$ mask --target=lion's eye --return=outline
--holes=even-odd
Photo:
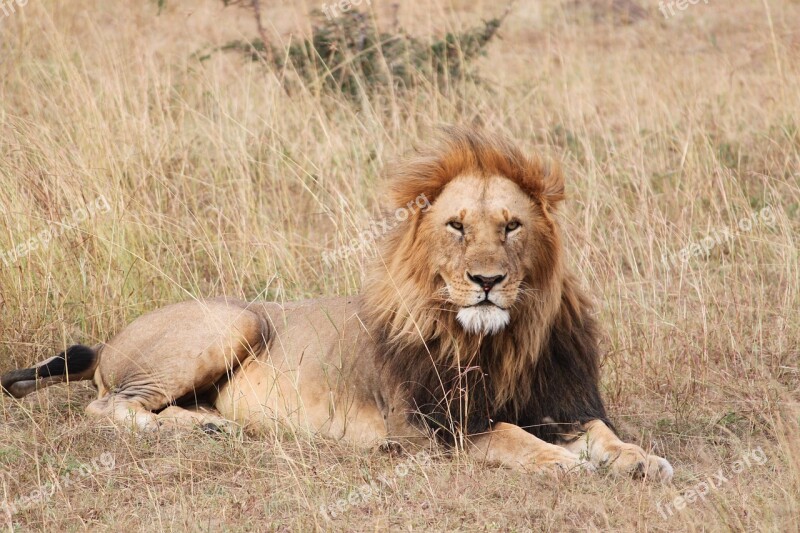
[[[506,233],[510,233],[516,230],[521,227],[521,223],[518,221],[512,221],[507,224],[505,229]]]
[[[461,222],[455,221],[449,221],[447,224],[448,227],[451,228],[456,231],[463,234],[463,225]]]

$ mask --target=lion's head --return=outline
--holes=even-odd
[[[417,198],[424,197],[429,208],[415,211],[386,241],[367,289],[367,295],[388,331],[388,337],[417,336],[429,340],[457,323],[467,336],[497,335],[526,315],[526,310],[544,304],[542,290],[549,289],[561,272],[561,247],[553,210],[564,194],[563,179],[558,168],[545,165],[539,158],[528,158],[506,140],[471,130],[449,129],[433,148],[422,151],[390,171],[390,213],[418,204]]]
[[[445,186],[419,224],[418,239],[428,245],[429,251],[416,267],[425,268],[434,282],[445,304],[453,307],[458,322],[468,334],[496,334],[509,325],[513,308],[525,302],[526,291],[535,291],[536,279],[553,266],[556,235],[548,211],[551,207],[540,197],[531,197],[515,182],[500,174],[470,170],[457,176]]]

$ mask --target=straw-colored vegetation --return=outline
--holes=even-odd
[[[677,469],[672,487],[588,474],[553,480],[492,468],[461,458],[434,457],[429,464],[394,470],[408,459],[287,433],[266,438],[134,433],[84,417],[93,390],[86,384],[53,387],[22,400],[0,399],[0,500],[17,507],[12,517],[0,507],[0,521],[9,530],[338,530],[359,531],[794,530],[800,511],[800,292],[797,242],[800,183],[800,6],[796,0],[701,2],[665,20],[651,0],[629,11],[624,0],[517,1],[470,76],[451,79],[447,73],[397,92],[391,84],[360,99],[322,89],[322,84],[218,48],[265,35],[275,46],[286,47],[311,31],[309,13],[322,5],[262,2],[262,33],[249,9],[211,0],[188,2],[42,1],[0,18],[0,371],[27,365],[76,342],[93,343],[107,338],[141,313],[180,299],[223,294],[247,298],[292,299],[358,292],[367,259],[360,253],[326,266],[321,255],[354,238],[379,213],[381,168],[427,137],[437,124],[479,122],[565,164],[569,196],[562,213],[571,264],[595,298],[604,333],[603,389],[612,416],[625,439],[651,445]],[[402,27],[417,40],[432,42],[504,14],[504,4],[458,1],[371,3],[376,22],[388,33]],[[318,512],[372,480],[382,489],[329,520]],[[720,471],[727,480],[678,511],[673,500]],[[736,461],[756,449],[767,459],[735,469]],[[111,469],[90,466],[105,453],[115,458]],[[736,237],[706,240],[728,228]],[[45,495],[22,501],[45,486]]]

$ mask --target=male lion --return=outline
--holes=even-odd
[[[99,393],[86,412],[150,430],[166,424],[225,426],[233,421],[256,431],[279,424],[363,445],[385,444],[424,445],[439,442],[497,464],[531,470],[609,467],[612,471],[667,481],[674,472],[668,462],[618,438],[611,427],[598,389],[599,371],[596,327],[587,299],[565,268],[555,210],[564,197],[563,175],[537,158],[527,158],[507,140],[480,132],[452,128],[433,149],[424,150],[390,171],[390,213],[405,211],[409,216],[386,236],[362,295],[279,304],[218,299],[177,303],[138,318],[109,342],[92,347],[75,346],[37,366],[3,375],[1,388],[18,398],[53,383],[92,379]],[[421,197],[430,202],[425,209],[406,209]]]

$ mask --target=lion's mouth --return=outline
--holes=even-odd
[[[475,304],[469,306],[465,306],[462,308],[492,307],[495,307],[502,310],[505,310],[505,308],[492,301],[488,297]]]

